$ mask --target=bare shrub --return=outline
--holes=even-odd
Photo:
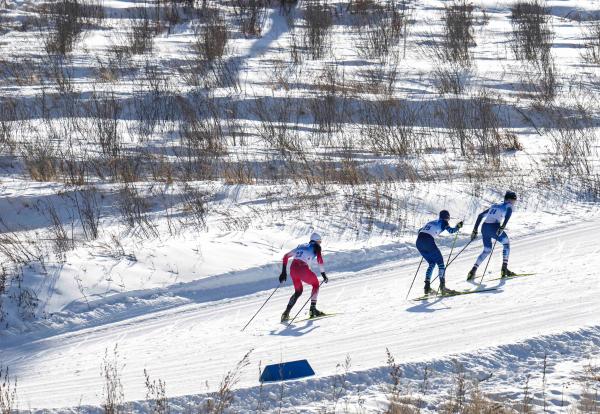
[[[465,0],[454,0],[450,5],[445,6],[444,23],[444,44],[442,50],[444,57],[443,61],[459,63],[464,66],[470,66],[472,58],[470,49],[475,46],[474,35],[474,19],[473,14],[474,6]]]
[[[102,155],[110,159],[118,157],[121,153],[122,139],[118,129],[121,110],[121,106],[113,93],[100,93],[94,92],[91,97],[89,111],[94,127],[93,135],[97,141],[102,153]]]
[[[600,21],[592,21],[583,27],[583,34],[585,42],[584,45],[584,52],[582,53],[582,57],[585,62],[591,64],[600,64]]]
[[[595,155],[593,151],[598,142],[598,138],[594,129],[590,123],[586,120],[570,119],[557,114],[558,125],[549,131],[551,145],[548,163],[550,167],[550,172],[555,171],[550,175],[558,179],[563,176],[570,177],[587,177],[593,174],[594,168],[590,155]]]
[[[11,414],[17,412],[17,405],[18,401],[17,396],[17,380],[10,376],[9,369],[0,365],[0,414]]]
[[[131,54],[136,55],[148,53],[152,52],[154,43],[154,37],[156,34],[156,27],[152,22],[150,14],[146,7],[138,9],[138,15],[129,19],[128,29],[125,35],[125,49]]]
[[[403,374],[400,365],[396,362],[394,357],[390,351],[386,347],[387,365],[389,372],[390,383],[388,386],[388,396],[387,396],[389,404],[385,414],[415,414],[417,411],[407,404],[402,388],[402,383],[401,383]]]
[[[418,118],[418,107],[411,108],[408,103],[393,98],[384,100],[368,102],[363,105],[361,124],[360,129],[364,146],[380,154],[390,154],[404,156],[416,153],[419,149],[422,138],[415,129],[415,124]]]
[[[350,11],[356,15],[352,21],[354,26],[358,27],[358,50],[360,55],[369,59],[374,59],[383,57],[389,54],[399,43],[403,37],[406,43],[407,28],[409,21],[409,10],[407,4],[404,0],[399,4],[393,1],[389,3],[382,4],[374,3],[363,0],[358,2],[351,2]]]
[[[0,228],[2,231],[0,234],[0,256],[4,265],[13,267],[17,269],[24,265],[34,262],[44,263],[44,247],[34,241],[30,240],[27,234],[17,232],[10,228],[0,219]]]
[[[580,398],[577,405],[577,412],[582,413],[596,413],[600,412],[600,400],[599,396],[600,388],[600,367],[591,363],[589,363],[584,366],[583,372],[579,379],[581,390]]]
[[[312,0],[306,6],[304,10],[303,15],[306,25],[303,38],[303,46],[308,55],[311,59],[321,59],[329,53],[331,46],[330,30],[333,24],[333,14],[331,9],[326,1],[316,0]]]
[[[204,413],[209,414],[223,414],[231,405],[234,400],[234,394],[233,389],[239,381],[242,370],[248,366],[250,357],[252,350],[249,350],[243,357],[236,365],[236,366],[227,373],[220,383],[219,390],[211,395],[204,403],[202,408]]]
[[[65,227],[59,213],[52,203],[46,203],[44,210],[51,223],[49,228],[54,246],[54,252],[58,261],[62,261],[66,260],[66,253],[74,248],[75,244],[74,237],[74,226],[71,222],[71,229],[66,229]]]
[[[129,185],[125,185],[119,190],[118,204],[123,220],[128,227],[133,230],[137,230],[142,237],[155,237],[159,235],[155,225],[151,221],[149,216],[150,206],[146,198],[141,195],[136,187]]]
[[[395,89],[395,85],[398,77],[399,56],[395,53],[391,53],[384,58],[382,57],[379,62],[359,72],[361,78],[360,80],[364,83],[356,85],[358,90],[367,93],[384,95],[387,97],[393,97]]]
[[[43,18],[49,25],[49,31],[43,37],[47,53],[55,53],[63,55],[71,52],[75,43],[79,40],[83,32],[84,28],[90,26],[94,19],[100,19],[104,17],[104,12],[102,7],[98,4],[91,1],[69,0],[61,0],[53,2],[42,4],[40,11]]]
[[[94,254],[98,256],[107,257],[117,260],[125,258],[131,262],[136,262],[137,258],[133,252],[127,253],[124,248],[118,236],[114,234],[110,234],[110,240],[106,242],[100,242],[95,245]]]
[[[170,410],[166,394],[166,385],[164,381],[160,379],[158,381],[150,379],[148,372],[144,369],[146,392],[146,399],[150,404],[150,413],[155,414],[169,414]]]
[[[118,347],[116,344],[111,355],[110,356],[107,348],[105,351],[105,355],[101,367],[101,376],[103,380],[103,401],[101,406],[105,414],[120,414],[125,413],[124,394],[123,386],[121,382],[121,376],[122,366],[119,360]]]
[[[253,112],[259,121],[258,130],[258,135],[262,139],[272,148],[285,155],[291,152],[297,152],[301,149],[301,145],[297,129],[298,119],[298,113],[297,102],[290,96],[278,99],[276,103],[267,98],[256,98]]]
[[[544,0],[529,0],[517,2],[511,9],[511,21],[513,26],[513,30],[512,34],[513,38],[512,48],[516,59],[531,61],[537,61],[541,60],[542,56],[550,53],[550,49],[553,41],[553,33],[549,25],[549,10],[546,6]]]
[[[99,233],[100,211],[101,207],[98,201],[98,196],[96,188],[91,186],[74,193],[73,201],[74,201],[76,209],[86,240],[94,240],[98,237]]]
[[[207,113],[198,113],[199,108],[195,107],[193,102],[186,100],[179,100],[183,120],[178,123],[178,132],[182,143],[189,157],[217,156],[225,153],[226,143],[226,137],[223,124],[219,114],[218,109],[214,103],[208,99],[202,101],[204,107],[202,109],[207,111]]]
[[[439,61],[434,64],[433,77],[435,81],[435,84],[440,94],[447,94],[449,93],[459,95],[465,92],[472,76],[472,69],[452,62],[446,63]]]
[[[56,178],[58,171],[57,149],[52,139],[38,137],[32,140],[22,143],[20,151],[26,166],[28,172],[31,178],[36,181],[51,181]]]
[[[2,294],[6,291],[7,281],[8,283],[9,272],[7,268],[3,265],[0,266],[0,295]],[[0,301],[0,312],[2,307]],[[2,319],[0,316],[0,320]]]
[[[18,308],[20,317],[25,320],[30,320],[34,319],[38,307],[40,303],[37,293],[33,289],[27,288],[21,285],[21,279],[18,279],[19,284],[18,286],[16,295],[13,297],[16,301]]]
[[[313,143],[318,146],[322,137],[320,133],[327,133],[330,140],[332,133],[341,131],[343,127],[343,123],[346,117],[347,108],[346,99],[346,89],[344,77],[344,73],[340,71],[337,65],[327,65],[322,72],[316,82],[315,87],[323,93],[309,100],[309,108],[315,122],[319,128],[319,133]]]
[[[96,56],[97,65],[95,66],[95,70],[97,79],[103,82],[114,82],[132,70],[131,56],[127,49],[127,47],[119,44],[112,43],[110,48],[107,54]]]
[[[226,48],[229,38],[229,33],[227,25],[224,19],[219,14],[215,14],[208,23],[204,25],[197,31],[194,48],[200,59],[203,60],[213,61],[222,58],[226,50]]]
[[[476,153],[481,153],[487,161],[497,160],[503,151],[516,150],[521,150],[522,147],[515,134],[505,131],[501,127],[506,121],[499,107],[502,102],[492,97],[487,91],[483,90],[467,99],[457,98],[445,100],[442,109],[443,119],[447,126],[450,139],[453,141],[453,145],[458,148],[462,156],[472,156]]]
[[[250,37],[261,36],[266,18],[268,0],[234,0],[234,8],[241,33],[245,36]]]
[[[0,99],[0,154],[5,153],[12,154],[16,147],[14,136],[15,132],[15,126],[17,123],[17,117],[16,102],[11,99]]]
[[[206,216],[208,212],[206,204],[208,196],[208,194],[200,191],[192,187],[186,183],[183,194],[183,208],[186,213],[188,213],[189,222],[193,224],[196,229],[201,231],[207,229],[206,220]]]

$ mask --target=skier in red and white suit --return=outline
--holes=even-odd
[[[281,318],[282,322],[288,320],[290,311],[303,292],[303,282],[312,285],[310,314],[310,318],[326,315],[316,308],[317,299],[320,285],[316,274],[311,270],[310,265],[316,258],[319,267],[323,282],[327,283],[328,279],[324,270],[324,264],[321,252],[321,236],[317,233],[313,233],[310,238],[310,243],[302,244],[284,255],[283,260],[283,268],[279,278],[280,283],[287,281],[287,264],[290,258],[293,258],[290,270],[290,274],[294,285],[295,291],[291,297],[287,306]]]

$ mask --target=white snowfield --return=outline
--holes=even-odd
[[[230,298],[184,305],[115,322],[109,322],[77,331],[51,335],[25,343],[0,345],[2,359],[18,377],[20,408],[45,409],[99,404],[103,385],[99,369],[106,350],[116,345],[123,364],[122,380],[127,400],[141,400],[145,396],[143,370],[166,381],[168,395],[174,398],[174,407],[216,388],[224,374],[247,352],[252,349],[250,366],[243,371],[235,406],[243,413],[255,410],[259,392],[258,365],[307,358],[317,377],[287,383],[285,387],[284,411],[311,412],[321,400],[326,400],[339,365],[349,354],[352,363],[347,380],[368,396],[368,410],[380,411],[385,401],[380,384],[386,380],[385,353],[386,346],[403,366],[407,380],[418,381],[425,362],[442,372],[452,370],[451,360],[456,359],[482,381],[482,390],[503,393],[504,398],[519,398],[519,390],[527,373],[532,375],[530,386],[534,389],[541,373],[544,354],[548,354],[548,408],[557,411],[577,390],[565,383],[584,362],[598,356],[600,341],[600,288],[597,269],[599,246],[596,240],[600,222],[593,221],[515,238],[512,242],[511,268],[518,272],[536,272],[534,276],[492,282],[499,274],[501,252],[498,245],[483,283],[484,287],[498,287],[497,291],[419,302],[404,299],[418,263],[415,258],[375,264],[363,270],[331,273],[329,284],[323,286],[319,299],[319,307],[326,311],[340,313],[335,317],[297,323],[288,328],[277,322],[292,291],[289,279],[246,330],[240,330],[272,291],[262,291],[249,295]],[[464,278],[482,246],[479,238],[447,269],[448,286],[458,289],[473,288]],[[437,380],[433,374],[430,408],[449,391],[449,379]],[[266,408],[278,409],[279,387],[267,386]],[[422,291],[423,267],[409,297],[419,296]],[[295,310],[308,298],[307,287]]]

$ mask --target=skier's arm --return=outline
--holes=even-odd
[[[463,222],[462,221],[458,223],[457,224],[455,227],[450,227],[448,222],[445,221],[442,226],[442,231],[447,229],[448,233],[453,234],[459,231],[462,226],[463,226]]]
[[[481,222],[485,216],[489,211],[489,208],[487,209],[478,215],[477,219],[471,234],[471,241],[475,240],[477,238],[478,230],[479,226]]]
[[[323,274],[325,271],[324,266],[324,262],[322,257],[321,248],[319,245],[315,245],[315,251],[318,265],[319,265],[320,272]]]
[[[488,208],[478,215],[476,222],[473,229],[473,232],[477,232],[480,224],[483,219],[488,212],[489,212],[489,208]]]
[[[508,206],[506,212],[504,220],[502,225],[501,226],[501,227],[503,230],[506,226],[512,214],[512,207],[510,206]]]
[[[284,255],[283,259],[282,270],[280,277],[280,282],[285,281],[287,278],[287,265],[290,258],[294,255],[295,251],[296,250],[292,250],[290,251]]]

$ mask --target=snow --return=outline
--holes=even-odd
[[[352,160],[375,176],[390,175],[389,181],[314,186],[265,178],[249,184],[232,184],[220,179],[185,183],[206,194],[206,224],[195,224],[181,196],[186,191],[182,183],[139,181],[134,184],[149,204],[147,215],[156,234],[146,238],[122,223],[116,193],[122,186],[108,181],[95,182],[101,202],[101,232],[97,240],[85,240],[73,201],[78,187],[59,182],[31,181],[16,159],[0,157],[0,231],[51,251],[49,209],[53,206],[67,227],[73,225],[77,245],[60,260],[49,255],[43,263],[28,263],[23,269],[23,281],[0,296],[0,361],[18,380],[19,408],[39,412],[101,412],[103,381],[100,368],[107,351],[118,350],[125,396],[133,412],[148,412],[143,370],[165,381],[173,412],[184,412],[216,390],[223,376],[250,350],[250,360],[235,388],[234,411],[255,412],[260,404],[265,412],[320,412],[324,409],[343,411],[346,404],[359,411],[382,412],[387,405],[389,370],[386,366],[386,348],[402,367],[403,387],[422,402],[422,412],[436,412],[447,397],[457,366],[490,397],[515,404],[523,400],[525,383],[529,381],[535,407],[558,413],[572,407],[582,394],[576,380],[588,363],[597,364],[600,357],[600,317],[597,233],[600,229],[597,203],[571,189],[577,183],[543,185],[553,130],[551,118],[533,107],[521,84],[519,69],[508,46],[510,1],[479,1],[491,22],[477,27],[471,94],[483,86],[502,96],[500,126],[516,134],[524,150],[502,153],[501,172],[491,177],[471,176],[468,167],[475,161],[458,157],[447,139],[438,111],[444,102],[435,89],[426,45],[440,28],[444,1],[416,1],[407,58],[402,60],[395,92],[420,115],[413,126],[424,136],[417,155],[403,157],[373,153],[358,135]],[[239,104],[239,122],[253,129],[260,123],[252,112],[257,98],[266,97],[273,108],[288,102],[300,108],[299,139],[311,159],[344,160],[343,144],[325,145],[306,114],[311,98],[315,96],[314,78],[329,64],[337,64],[351,91],[360,71],[378,65],[359,56],[347,28],[334,26],[334,46],[325,60],[288,66],[291,31],[279,8],[269,8],[262,38],[233,37],[227,55],[241,84],[235,94],[223,87],[212,92],[219,103]],[[499,288],[491,292],[419,302],[409,300],[422,294],[423,268],[408,292],[420,259],[414,245],[416,230],[443,208],[468,224],[456,239],[455,254],[468,243],[470,229],[478,213],[500,199],[506,188],[516,189],[520,197],[508,229],[512,242],[511,269],[536,275],[504,281],[491,281],[499,274],[500,256],[496,251],[482,286]],[[324,235],[323,250],[330,282],[321,289],[318,307],[338,315],[316,321],[304,321],[287,328],[277,322],[293,290],[289,279],[243,333],[241,329],[277,286],[282,255],[306,239],[313,230]],[[552,53],[560,64],[560,79],[566,86],[578,75],[583,89],[557,97],[556,111],[574,115],[573,102],[587,102],[598,72],[594,65],[581,65],[581,20],[596,18],[598,1],[549,1],[556,37]],[[102,30],[89,30],[74,58],[76,91],[89,94],[96,53],[105,59],[122,23],[119,13],[139,3],[109,0],[102,4],[111,11]],[[184,66],[195,28],[186,22],[156,37],[153,61]],[[307,358],[316,372],[315,378],[261,386],[258,382],[259,365]],[[256,134],[245,137],[248,145],[228,147],[230,161],[252,159],[257,171],[288,169],[284,157],[270,163],[272,151]],[[157,151],[180,144],[169,121],[140,144],[128,107],[120,124],[127,147],[145,146]],[[448,286],[455,289],[473,288],[464,278],[482,247],[478,239],[447,269]],[[30,34],[11,30],[2,36],[2,52],[8,55],[38,54],[42,47]],[[94,85],[112,91],[125,103],[138,89],[137,80],[126,79],[119,83]],[[34,97],[41,85],[18,86],[2,80],[2,96]],[[361,102],[380,99],[375,93],[350,94],[346,98],[353,121],[361,115]],[[26,288],[40,301],[25,314],[15,299]],[[27,1],[9,1],[6,17],[25,17]],[[438,243],[446,257],[453,243],[453,236],[442,237]],[[345,386],[340,402],[331,397],[343,374]],[[295,80],[301,88],[289,90],[277,77]],[[431,370],[427,394],[422,393],[424,371]],[[412,167],[419,178],[405,178],[404,164]],[[165,82],[177,83],[175,67]],[[544,357],[548,365],[543,386],[542,371]],[[307,286],[296,310],[309,295]],[[351,362],[345,373],[342,365],[348,356]],[[46,129],[36,118],[30,125]],[[23,133],[18,142],[32,138]]]

